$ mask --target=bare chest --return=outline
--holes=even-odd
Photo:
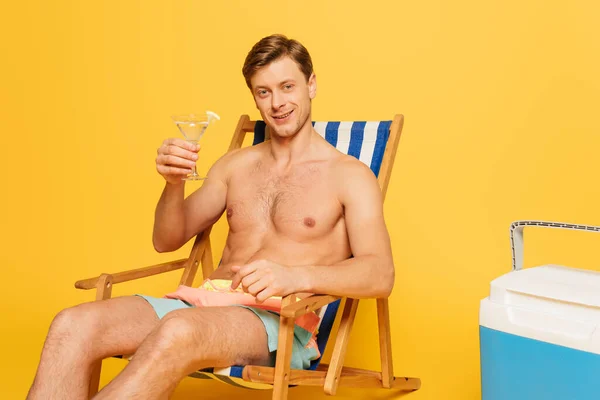
[[[342,216],[342,209],[326,167],[310,165],[303,168],[298,168],[286,175],[277,175],[265,169],[256,168],[238,176],[230,182],[227,201],[227,217],[232,233],[245,231],[249,233],[263,233],[269,231],[290,236],[297,240],[319,237],[329,232]]]

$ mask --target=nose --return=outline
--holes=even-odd
[[[275,110],[281,109],[285,104],[285,101],[284,94],[277,90],[274,90],[271,97],[272,103],[272,108]]]

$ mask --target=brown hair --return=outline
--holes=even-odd
[[[305,47],[299,42],[293,39],[289,39],[285,36],[280,34],[276,34],[265,37],[255,44],[246,57],[242,71],[248,87],[251,89],[251,85],[250,81],[253,75],[261,68],[282,57],[289,56],[298,66],[308,81],[313,71],[312,61],[310,55]]]

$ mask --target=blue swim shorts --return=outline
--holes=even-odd
[[[295,325],[291,367],[293,369],[308,369],[312,360],[316,359],[318,355],[315,349],[306,347],[312,336],[311,333]],[[245,308],[251,311],[260,319],[264,326],[268,337],[268,347],[270,354],[271,362],[271,366],[275,365],[278,337],[280,317],[277,313],[257,308],[240,305],[235,306]],[[194,308],[190,303],[177,299],[159,298],[137,294],[136,296],[144,298],[153,308],[160,320],[169,312],[177,309]]]

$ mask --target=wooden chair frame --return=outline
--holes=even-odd
[[[392,388],[405,391],[412,391],[420,389],[421,383],[420,378],[394,377],[393,370],[388,298],[376,299],[377,309],[381,366],[381,372],[354,368],[342,367],[351,331],[358,306],[358,299],[346,298],[332,355],[329,365],[321,363],[316,370],[290,370],[294,322],[297,317],[315,310],[341,298],[329,295],[315,295],[298,301],[295,295],[289,295],[283,299],[278,340],[278,348],[275,367],[247,366],[243,369],[243,379],[252,382],[274,384],[273,399],[282,400],[287,399],[288,385],[322,386],[326,394],[335,395],[338,386],[368,388]],[[203,277],[207,278],[213,271],[212,253],[210,239],[211,226],[196,237],[189,258],[113,274],[104,273],[97,277],[76,281],[75,288],[85,290],[96,289],[96,301],[111,298],[112,285],[176,270],[183,269],[180,285],[192,286],[199,266],[201,264]],[[385,197],[404,121],[403,115],[395,115],[390,128],[390,134],[382,161],[378,180],[384,200]],[[241,115],[228,150],[241,148],[246,133],[254,131],[256,121],[251,121],[248,115]],[[90,397],[98,392],[102,361],[98,361],[94,367],[89,389]],[[267,127],[266,140],[270,136]]]

